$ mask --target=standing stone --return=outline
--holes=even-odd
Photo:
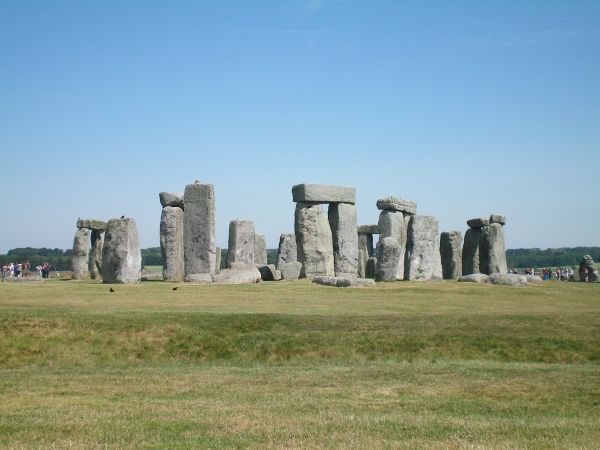
[[[374,256],[373,235],[369,233],[362,233],[358,232],[358,249],[363,250],[368,258]]]
[[[227,259],[228,267],[232,267],[232,263],[237,262],[248,265],[254,266],[255,262],[255,232],[253,222],[245,220],[231,220],[229,226],[229,231],[228,252]]]
[[[465,232],[462,254],[462,275],[476,274],[481,273],[480,268],[480,239],[482,232],[481,228],[470,228]]]
[[[439,256],[438,225],[437,219],[432,216],[415,215],[411,219],[408,226],[407,235],[407,246],[405,260],[405,279],[413,281],[425,280],[429,280],[438,276],[439,267],[437,263]]]
[[[95,280],[101,272],[102,257],[103,235],[104,231],[96,230],[92,230],[91,235],[91,254],[90,258],[89,267],[90,277]]]
[[[278,249],[277,264],[276,266],[278,270],[283,270],[283,266],[288,263],[297,262],[297,247],[296,238],[295,234],[281,234]]]
[[[365,278],[366,276],[366,268],[367,262],[369,257],[365,250],[359,248],[358,253],[358,277],[361,278]]]
[[[332,234],[328,220],[319,204],[304,202],[297,202],[295,212],[295,233],[297,245],[297,251],[298,261],[302,263],[301,278],[310,277],[318,275],[335,276],[334,264],[333,245]]]
[[[219,273],[221,269],[222,259],[222,253],[220,248],[218,247],[216,247],[216,266],[215,264],[216,269],[216,273]]]
[[[184,214],[182,209],[178,207],[165,206],[162,211],[160,226],[160,244],[163,261],[163,277],[164,281],[175,282],[182,282],[185,276],[184,263],[183,223],[184,218]]]
[[[377,258],[376,279],[379,281],[395,281],[403,278],[398,278],[398,267],[400,260],[401,249],[398,240],[392,237],[387,236],[379,239],[377,246]]]
[[[485,274],[500,273],[505,274],[508,272],[506,259],[505,246],[505,241],[503,227],[500,223],[493,223],[483,227],[480,239],[480,271]]]
[[[295,261],[285,263],[282,267],[281,272],[282,279],[287,280],[296,280],[300,278],[301,271],[302,267],[302,263]]]
[[[107,225],[102,252],[102,277],[104,283],[136,283],[140,281],[141,273],[141,253],[135,220],[127,218],[128,219],[113,219],[109,220]]]
[[[357,216],[356,207],[354,204],[342,203],[333,203],[329,205],[328,216],[333,241],[334,263],[334,268],[336,277],[357,277],[358,269],[358,249]]]
[[[212,275],[216,273],[215,217],[215,198],[213,185],[197,182],[186,186],[184,194],[184,208],[185,212],[183,223],[185,271],[185,275],[204,274]]]
[[[88,238],[89,232],[87,228],[81,228],[76,231],[73,242],[72,261],[72,279],[78,280],[83,279],[88,277],[88,254],[89,240]]]
[[[262,234],[255,234],[254,249],[255,247],[254,254],[255,264],[263,266],[267,265],[267,252],[265,236]]]
[[[397,271],[396,280],[403,280],[405,272],[405,257],[407,238],[407,233],[408,221],[411,216],[404,216],[403,212],[391,210],[384,210],[380,213],[379,220],[380,239],[387,237],[393,238],[397,240],[400,248],[400,255],[397,267]]]
[[[377,267],[377,263],[378,259],[375,257],[370,257],[367,261],[366,269],[365,278],[370,278],[375,279],[376,277]]]
[[[443,271],[441,259],[440,248],[440,236],[437,234],[436,239],[434,257],[434,264],[433,271],[431,279],[434,280],[443,280]]]
[[[462,274],[462,257],[461,253],[462,241],[462,233],[459,231],[449,231],[447,232],[442,232],[440,239],[440,249],[443,277],[443,279],[458,279]]]

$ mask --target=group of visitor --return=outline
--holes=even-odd
[[[557,281],[575,281],[574,276],[574,271],[570,268],[557,268],[553,271],[552,269],[548,268],[543,269],[542,276],[543,280],[550,280],[554,276]]]
[[[5,264],[1,267],[2,279],[4,280],[5,277],[29,277],[31,274],[31,266],[28,260],[23,263],[13,263],[13,262]],[[49,262],[45,262],[41,265],[36,266],[37,276],[40,278],[49,278],[50,266]]]

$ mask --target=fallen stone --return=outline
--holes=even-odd
[[[403,279],[398,272],[399,261],[401,253],[400,245],[397,239],[388,236],[380,239],[377,245],[377,258],[376,279],[379,281],[395,281]]]
[[[332,235],[334,259],[334,269],[336,277],[356,277],[358,270],[358,248],[357,217],[356,206],[353,204],[341,203],[334,203],[329,205],[328,212],[328,218]]]
[[[197,182],[186,186],[184,194],[184,216],[183,223],[185,271],[186,275],[197,274],[216,274],[215,216],[215,200],[214,189],[212,185]]]
[[[291,234],[281,234],[279,242],[278,250],[277,263],[276,265],[277,269],[282,270],[283,265],[288,263],[297,262],[297,248],[296,237],[293,233]]]
[[[280,268],[282,279],[285,280],[296,280],[300,278],[301,268],[302,270],[302,264],[299,262],[290,262],[285,264]]]
[[[159,199],[162,207],[178,207],[182,209],[184,208],[184,194],[180,193],[160,192],[159,195]]]
[[[125,284],[138,283],[141,277],[141,254],[137,229],[134,219],[112,219],[108,221],[106,229],[102,251],[102,277],[104,283],[121,283]]]
[[[351,187],[334,186],[330,185],[306,184],[299,184],[292,187],[293,202],[302,202],[325,203],[347,203],[354,204],[356,199],[355,188]]]
[[[186,283],[199,284],[205,284],[212,283],[213,281],[212,276],[208,274],[205,274],[202,273],[198,274],[190,274],[185,276],[184,280]]]
[[[374,225],[358,225],[357,230],[360,235],[362,233],[367,234],[380,234],[379,227],[378,223]]]
[[[271,264],[267,265],[264,265],[259,268],[259,270],[261,277],[262,281],[275,281],[276,275],[276,270],[275,265]]]
[[[405,261],[405,270],[404,279],[415,281],[430,280],[434,278],[439,278],[440,273],[441,263],[438,264],[439,259],[438,222],[436,218],[432,216],[415,215],[410,220],[407,233],[407,243]]]
[[[327,286],[340,287],[355,287],[374,286],[376,282],[372,279],[358,278],[334,277],[321,276],[317,276],[312,278],[313,283]]]
[[[527,278],[525,275],[521,275],[501,273],[493,273],[489,275],[488,280],[489,283],[497,285],[507,285],[519,287],[527,285]]]
[[[543,283],[543,279],[540,277],[536,275],[526,275],[527,283],[530,284],[539,284]]]
[[[255,265],[255,232],[253,222],[246,220],[231,220],[229,226],[229,235],[227,261],[230,268],[233,262],[239,262],[250,265]]]
[[[462,274],[465,275],[476,274],[480,273],[480,239],[482,232],[481,228],[470,228],[465,232],[462,254]]]
[[[398,211],[405,213],[409,215],[415,215],[417,206],[415,202],[410,201],[391,196],[390,196],[377,200],[376,206],[380,210]]]
[[[488,275],[479,273],[475,273],[475,274],[464,275],[459,277],[458,280],[460,282],[468,282],[483,283],[487,282],[488,278]]]
[[[282,280],[282,272],[280,270],[276,270],[275,273],[274,281],[278,281]]]
[[[158,272],[142,271],[141,276],[141,281],[165,281],[161,272]]]
[[[254,245],[254,260],[255,264],[266,265],[267,263],[267,252],[265,234],[255,234]]]
[[[81,229],[85,228],[91,230],[103,231],[106,229],[107,223],[103,221],[92,219],[78,219],[77,222],[77,228]]]
[[[334,267],[333,242],[332,235],[328,220],[319,204],[300,202],[296,204],[295,215],[295,233],[297,245],[297,252],[298,260],[302,265],[301,278],[321,275],[326,276],[334,276],[335,272]]]
[[[467,225],[471,228],[480,228],[486,226],[490,224],[489,218],[473,218],[475,219],[470,219],[467,221]]]
[[[246,267],[248,268],[236,269],[231,268],[222,270],[219,274],[213,275],[213,282],[217,284],[252,284],[261,281],[261,273],[254,267]]]
[[[489,222],[490,224],[495,223],[502,224],[500,225],[505,225],[506,223],[506,219],[504,215],[495,214],[491,214],[489,218]]]
[[[76,231],[73,242],[72,259],[72,279],[77,280],[89,278],[88,265],[89,237],[89,231],[85,228],[81,228]]]
[[[450,231],[446,232],[442,232],[440,238],[440,249],[443,277],[445,279],[458,279],[462,274],[462,233],[459,231]]]
[[[184,215],[183,211],[180,207],[165,206],[162,210],[160,225],[160,244],[163,261],[163,270],[162,272],[164,280],[168,282],[182,282],[185,276],[184,259],[183,225]]]
[[[479,257],[480,263],[480,272],[485,273],[489,275],[493,273],[505,273],[508,271],[506,259],[504,231],[503,226],[498,223],[494,223],[482,228],[480,239]]]

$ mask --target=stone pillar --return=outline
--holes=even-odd
[[[414,215],[409,222],[407,236],[407,246],[405,260],[405,279],[413,281],[428,280],[441,277],[441,265],[439,253],[438,222],[436,218],[432,216],[426,216]]]
[[[163,280],[170,282],[182,282],[185,276],[184,263],[183,223],[184,219],[184,212],[180,207],[166,206],[162,208],[160,227],[160,244],[163,261]]]
[[[96,230],[92,230],[91,235],[91,254],[89,266],[90,277],[93,279],[97,279],[101,272],[102,256],[103,239],[103,235],[104,231]]]
[[[124,283],[126,284],[139,282],[141,277],[141,253],[136,225],[134,219],[110,219],[107,225],[102,252],[102,277],[104,283]]]
[[[72,261],[72,279],[78,280],[87,278],[89,276],[88,269],[88,257],[89,237],[88,239],[89,231],[85,228],[81,228],[76,231],[73,242]]]
[[[231,267],[232,263],[236,262],[254,266],[255,262],[255,230],[252,221],[242,220],[231,220],[229,226],[228,254],[227,259],[228,267]]]
[[[378,259],[375,257],[370,257],[367,261],[366,269],[365,278],[370,278],[375,279],[376,277]]]
[[[359,277],[366,277],[366,271],[368,259],[374,256],[373,239],[373,234],[379,234],[379,225],[358,225],[358,267]]]
[[[336,277],[348,277],[353,278],[357,277],[358,271],[358,249],[357,216],[355,204],[343,203],[333,203],[329,205],[328,216],[332,234],[334,259],[334,269]]]
[[[302,263],[301,276],[303,278],[321,275],[328,276],[335,276],[334,266],[333,243],[332,235],[328,220],[323,211],[320,203],[301,202],[297,202],[295,213],[295,231],[298,261]]]
[[[465,232],[462,254],[462,275],[478,274],[481,273],[480,270],[479,244],[482,230],[479,228],[470,228]]]
[[[265,235],[261,234],[255,234],[255,239],[254,243],[255,251],[254,249],[255,259],[255,264],[263,266],[267,265],[267,252]]]
[[[216,273],[219,273],[221,269],[222,259],[222,253],[220,248],[218,247],[216,247]]]
[[[288,263],[297,262],[297,247],[296,238],[295,234],[281,234],[278,248],[277,265],[276,263],[277,270],[283,270],[283,266]]]
[[[387,237],[380,238],[377,245],[377,255],[376,280],[381,281],[395,281],[399,280],[398,275],[398,267],[400,259],[400,255],[401,249],[398,240],[392,237],[386,236]]]
[[[480,238],[480,268],[481,272],[489,275],[493,273],[500,273],[504,274],[508,272],[505,249],[505,239],[503,229],[504,218],[499,222],[492,222],[490,219],[490,224],[483,227]],[[494,214],[492,217],[503,217]]]
[[[197,181],[186,186],[184,194],[184,216],[183,225],[184,247],[185,271],[186,277],[202,274],[207,275],[206,280],[216,273],[215,215],[215,198],[213,185],[203,184]]]
[[[462,274],[462,258],[461,254],[462,242],[462,233],[459,231],[449,231],[441,233],[440,242],[440,249],[443,277],[443,279],[458,279]]]

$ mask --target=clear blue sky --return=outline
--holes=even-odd
[[[507,216],[506,236],[508,248],[600,245],[600,200],[598,189],[600,158],[600,1],[588,1],[235,1],[50,1],[0,0],[0,167],[2,190],[0,252],[23,246],[70,248],[77,217],[107,219],[124,214],[137,220],[142,247],[157,246],[160,214],[158,191],[179,191],[197,178],[215,185],[217,204],[217,244],[226,247],[228,221],[234,218],[253,220],[257,231],[266,233],[268,247],[277,247],[279,233],[293,231],[292,184],[307,182],[356,186],[360,224],[377,222],[376,199],[390,194],[416,201],[419,213],[438,216],[441,230],[466,230],[466,219],[499,212]]]

